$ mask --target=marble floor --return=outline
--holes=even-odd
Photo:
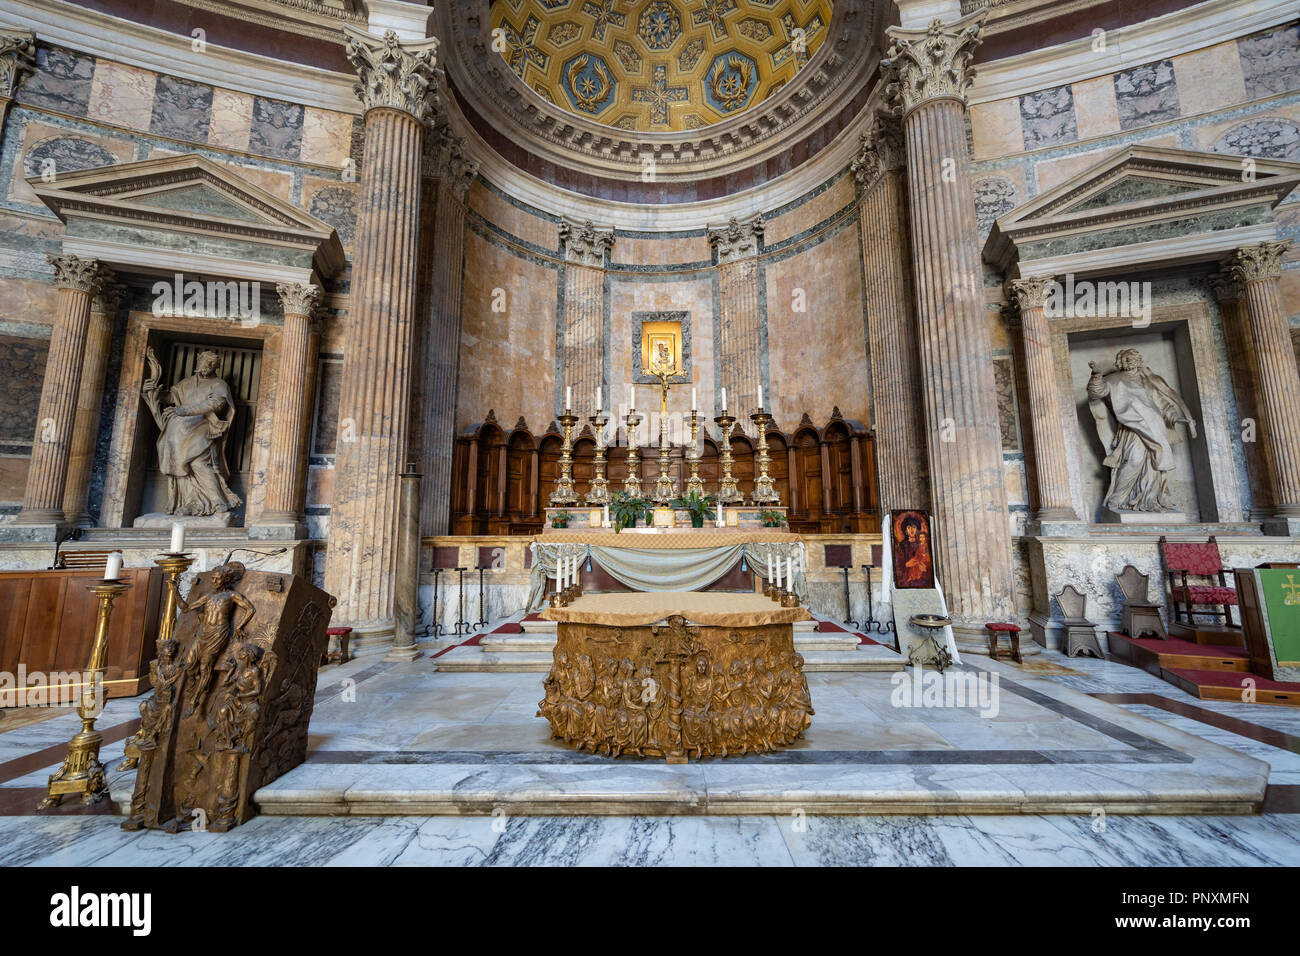
[[[976,706],[913,706],[890,673],[809,673],[816,715],[805,740],[782,754],[667,766],[662,761],[596,758],[562,748],[535,714],[541,688],[536,673],[436,673],[427,658],[403,665],[363,659],[322,670],[307,762],[257,793],[262,816],[228,834],[121,832],[115,811],[129,798],[134,773],[109,773],[113,800],[86,813],[78,804],[36,817],[33,807],[78,722],[70,711],[38,722],[0,718],[0,860],[9,865],[871,865],[1300,865],[1300,713],[1284,707],[1197,701],[1135,667],[1045,652],[1024,667],[969,657],[964,671],[996,689]],[[110,700],[98,726],[105,732],[104,762],[116,766],[139,702]]]

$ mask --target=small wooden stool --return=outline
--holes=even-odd
[[[1019,645],[1019,635],[1021,628],[1015,624],[1000,622],[990,622],[985,625],[988,635],[989,657],[995,660],[999,658],[998,646],[1000,633],[1005,633],[1008,637],[1010,651],[1009,655],[1011,660],[1019,664],[1021,660]]]
[[[350,634],[353,628],[347,627],[331,627],[326,630],[329,638],[325,655],[322,660],[323,664],[330,663],[341,664],[350,660],[348,649]]]

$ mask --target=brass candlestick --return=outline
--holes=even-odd
[[[685,487],[685,493],[688,498],[693,493],[702,499],[705,495],[704,484],[698,472],[701,460],[697,440],[699,417],[696,410],[692,409],[690,418],[691,440],[691,450],[687,457],[690,471]]]
[[[756,458],[759,473],[755,480],[755,485],[752,497],[753,504],[780,504],[780,496],[768,472],[768,468],[771,460],[765,435],[767,426],[772,420],[772,416],[761,409],[750,416],[758,428],[758,442]]]
[[[730,433],[736,421],[735,417],[728,415],[724,410],[723,414],[714,418],[722,433],[722,450],[720,460],[722,470],[717,497],[717,502],[719,506],[731,503],[743,503],[744,497],[739,489],[735,478],[732,474],[733,458],[731,450]]]
[[[564,438],[560,462],[560,474],[556,481],[556,485],[548,500],[550,505],[559,506],[577,504],[579,500],[575,490],[572,475],[573,458],[572,453],[572,433],[578,419],[567,408],[558,420],[563,429]]]
[[[659,473],[657,477],[652,498],[656,504],[670,504],[673,499],[677,497],[677,485],[670,475],[670,448],[667,441],[666,432],[666,413],[660,415],[660,440]]]
[[[194,558],[188,553],[165,553],[154,561],[164,572],[166,579],[164,586],[164,606],[155,644],[156,648],[164,641],[172,638],[175,626],[177,591],[170,585],[178,583],[180,576],[194,563]],[[138,736],[133,736],[127,740],[124,750],[125,758],[117,768],[118,772],[138,768],[141,753],[138,747]]]
[[[596,449],[593,464],[594,473],[591,482],[591,487],[584,499],[587,505],[604,505],[610,501],[606,471],[606,446],[604,440],[603,429],[609,420],[601,410],[588,419],[596,432]]]
[[[103,736],[95,727],[95,721],[102,710],[108,639],[113,601],[131,588],[131,583],[105,579],[87,587],[99,600],[96,629],[77,713],[82,722],[82,728],[70,741],[68,752],[60,768],[49,777],[47,795],[37,808],[42,810],[59,805],[64,795],[80,794],[83,804],[90,804],[107,796],[104,767],[98,758]]]
[[[642,484],[639,475],[639,459],[636,446],[635,430],[642,420],[642,416],[635,414],[635,409],[630,409],[626,419],[628,430],[627,474],[623,484],[623,489],[629,496],[640,497],[642,493]]]

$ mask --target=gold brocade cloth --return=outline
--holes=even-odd
[[[709,627],[756,627],[774,624],[790,624],[812,618],[804,607],[783,608],[765,595],[694,591],[690,592],[627,592],[584,595],[565,607],[544,609],[540,615],[543,619],[566,623],[592,624],[615,627],[629,627],[653,624],[679,614],[693,624]]]
[[[757,543],[780,543],[794,546],[803,540],[800,535],[778,530],[745,530],[706,528],[701,529],[652,531],[628,529],[616,534],[612,529],[549,530],[543,535],[537,535],[534,540],[544,544],[581,544],[611,548],[662,549],[706,549]]]

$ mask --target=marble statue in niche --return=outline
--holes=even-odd
[[[146,354],[150,374],[141,391],[159,430],[157,445],[160,470],[167,479],[167,514],[190,516],[228,516],[243,503],[228,485],[229,472],[226,460],[226,438],[236,414],[235,402],[229,386],[220,375],[221,359],[216,352],[205,350],[199,354],[194,373],[166,389],[161,386],[161,364],[151,347]]]
[[[1197,429],[1187,405],[1162,377],[1146,367],[1138,349],[1126,348],[1117,353],[1112,370],[1102,373],[1094,362],[1089,363],[1092,372],[1086,387],[1089,408],[1106,454],[1103,463],[1112,470],[1104,501],[1107,508],[1119,515],[1135,512],[1171,513],[1179,511],[1168,487],[1168,476],[1175,466],[1169,431],[1179,422],[1185,423],[1192,438],[1197,437]]]

